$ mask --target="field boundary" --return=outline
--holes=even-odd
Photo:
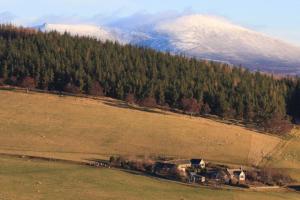
[[[69,160],[54,158],[38,156],[24,155],[14,154],[4,153],[0,153],[0,156],[6,157],[17,158],[24,159],[37,160],[41,161],[56,162],[71,164],[82,165],[90,165],[90,163],[88,162],[79,161]]]
[[[295,135],[294,129],[288,138],[287,137],[282,139],[281,140],[273,150],[274,151],[269,152],[262,160],[259,164],[259,166],[268,166],[270,163],[272,158],[276,156],[275,155],[281,154],[284,149],[291,143],[293,142],[293,139]]]
[[[235,187],[227,185],[215,185],[217,186],[209,185],[203,185],[186,183],[164,178],[159,176],[152,176],[145,173],[128,169],[124,169],[112,167],[109,167],[110,170],[113,170],[123,172],[130,174],[143,176],[148,178],[162,182],[168,183],[172,183],[183,186],[187,187],[198,188],[203,188],[213,190],[222,190],[243,191],[281,191],[298,192],[293,190],[286,187],[272,186],[258,187],[250,186],[249,188]],[[84,166],[93,168],[104,169],[108,167],[102,167],[98,165],[95,165],[96,161],[90,162],[84,162],[69,160],[53,158],[38,156],[23,155],[15,154],[4,153],[0,153],[0,157],[4,157],[22,159],[26,159],[40,161],[45,161],[47,162],[58,163],[76,165]]]
[[[244,191],[249,190],[249,189],[237,187],[233,187],[225,185],[216,186],[216,187],[205,185],[190,184],[174,180],[168,179],[158,176],[152,176],[141,172],[128,169],[124,169],[112,167],[111,166],[110,170],[113,170],[123,172],[130,174],[139,175],[155,180],[162,182],[170,183],[174,183],[180,185],[188,187],[199,188],[204,188],[212,190],[227,190]],[[39,161],[43,161],[55,163],[69,164],[74,165],[78,165],[95,168],[102,169],[107,168],[105,167],[98,166],[93,164],[93,162],[82,162],[69,160],[52,158],[36,156],[23,155],[15,154],[4,153],[0,153],[0,157],[4,157],[22,159],[26,159]]]

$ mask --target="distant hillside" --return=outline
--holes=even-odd
[[[87,93],[95,95],[105,95],[138,103],[142,105],[152,107],[157,105],[184,110],[187,113],[195,115],[200,114],[214,114],[226,118],[233,118],[260,124],[265,123],[275,125],[274,121],[267,121],[274,118],[280,122],[289,114],[295,117],[299,116],[299,96],[300,82],[293,79],[275,79],[270,76],[258,73],[254,74],[245,69],[232,67],[227,65],[214,62],[199,61],[194,59],[157,52],[150,49],[108,42],[104,43],[91,38],[85,38],[73,37],[67,34],[61,35],[55,32],[47,33],[36,32],[32,30],[17,28],[3,25],[0,29],[0,76],[3,83],[49,90],[66,91],[74,93]]]
[[[120,40],[111,30],[103,28],[90,25],[79,25],[59,24],[51,24],[45,23],[45,24],[35,27],[34,28],[40,31],[47,32],[56,31],[62,34],[67,33],[68,33],[74,36],[80,36],[91,37],[105,42],[106,40],[115,41],[120,41]]]
[[[154,48],[159,51],[170,52],[177,54],[182,54],[201,59],[213,60],[236,65],[242,65],[253,71],[259,70],[265,72],[279,74],[300,75],[300,47],[294,46],[278,39],[266,35],[234,24],[222,18],[204,15],[188,15],[184,16],[174,16],[160,19],[159,17],[151,20],[151,16],[136,16],[127,20],[126,18],[109,25],[100,27],[87,25],[76,25],[46,24],[41,26],[40,30],[47,32],[54,30],[60,32],[68,32],[73,35],[90,36],[104,41],[108,39],[116,41]]]
[[[300,48],[268,36],[242,27],[231,23],[223,19],[216,17],[201,15],[188,15],[165,21],[155,23],[150,30],[143,32],[141,28],[139,29],[145,36],[139,40],[133,39],[132,43],[140,45],[144,45],[159,50],[167,51],[190,56],[202,59],[217,60],[230,63],[234,65],[242,65],[253,71],[259,70],[260,71],[281,74],[300,75]]]

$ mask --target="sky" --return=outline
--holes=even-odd
[[[146,13],[154,15],[162,15],[167,12],[176,13],[193,13],[213,15],[223,17],[237,24],[284,40],[296,45],[300,46],[300,0],[0,0],[0,23],[12,22],[19,25],[29,26],[33,26],[45,23],[91,23],[101,25],[109,23],[114,20],[140,13]]]

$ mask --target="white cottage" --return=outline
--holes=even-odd
[[[244,184],[246,180],[246,175],[244,171],[241,166],[241,168],[239,169],[227,169],[227,172],[229,176],[230,180],[231,183],[236,184]]]

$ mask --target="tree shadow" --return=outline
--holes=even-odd
[[[288,186],[288,188],[298,192],[300,192],[300,185],[290,185],[292,186]]]
[[[139,176],[147,177],[157,179],[157,178],[164,179],[166,178],[162,177],[156,175],[152,173],[149,173],[136,170],[129,169],[117,167],[112,167],[113,169],[117,169],[118,170],[132,175]],[[91,164],[92,166],[97,167],[102,167],[111,168],[110,161],[109,160],[99,159],[89,158],[91,159],[87,159]]]
[[[109,106],[125,109],[135,110],[145,112],[154,113],[158,114],[169,115],[167,112],[155,110],[150,108],[143,107],[139,107],[132,105],[129,104],[124,102],[120,102],[116,101],[103,99],[104,100],[102,100],[104,104]]]

